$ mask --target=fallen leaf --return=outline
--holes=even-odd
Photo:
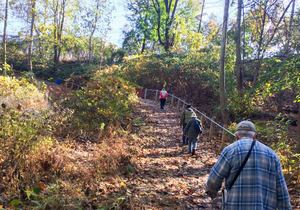
[[[44,184],[41,182],[40,181],[39,186],[40,186],[43,191],[45,188]]]

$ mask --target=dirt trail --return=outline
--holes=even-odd
[[[138,107],[136,110],[137,118],[134,123],[141,129],[136,129],[135,141],[138,143],[141,150],[138,155],[134,157],[132,161],[136,164],[138,171],[134,178],[128,180],[128,186],[134,199],[135,204],[139,203],[142,209],[220,209],[220,197],[213,201],[205,194],[205,183],[211,168],[218,158],[219,153],[213,150],[211,144],[205,141],[209,137],[204,135],[198,143],[195,157],[187,154],[188,146],[180,147],[182,136],[182,128],[179,127],[179,121],[180,113],[177,113],[168,107],[164,110],[159,110],[159,105],[151,101],[141,99]]]

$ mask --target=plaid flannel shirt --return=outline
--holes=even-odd
[[[282,172],[279,159],[273,150],[261,143],[257,141],[246,164],[228,194],[227,201],[224,209],[233,210],[292,210],[286,184]],[[206,192],[210,195],[215,195],[221,187],[224,178],[226,189],[229,186],[247,154],[251,146],[253,139],[248,137],[244,137],[228,146],[223,150],[216,164],[213,166],[206,184]]]

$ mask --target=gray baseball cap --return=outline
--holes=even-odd
[[[239,123],[238,124],[236,128],[236,131],[252,131],[256,132],[256,130],[255,126],[252,122],[248,121],[242,121]]]

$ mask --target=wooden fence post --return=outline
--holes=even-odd
[[[183,103],[182,107],[182,111],[186,110],[185,109],[185,103]]]
[[[179,110],[180,100],[178,100],[176,111],[177,113]]]
[[[202,129],[204,129],[204,121],[205,119],[203,115],[201,115],[201,119]]]
[[[222,135],[221,145],[221,149],[222,151],[225,145],[226,136],[226,132],[223,128]],[[224,127],[225,129],[225,126]]]
[[[202,131],[204,131],[204,119],[205,119],[203,115],[202,114],[200,119],[202,120],[200,120],[202,125]],[[202,138],[202,141],[206,140],[203,136]],[[202,136],[204,134],[203,132]]]
[[[158,91],[156,91],[155,100],[155,102],[157,102],[158,96]]]
[[[212,142],[211,139],[212,141],[213,129],[214,124],[211,120],[210,130],[209,137],[209,142]]]
[[[48,104],[49,96],[49,91],[47,90],[44,95],[44,99]]]
[[[171,106],[173,109],[174,99],[173,95],[172,94],[171,102]]]
[[[147,89],[146,87],[144,95],[144,99],[146,99]]]

